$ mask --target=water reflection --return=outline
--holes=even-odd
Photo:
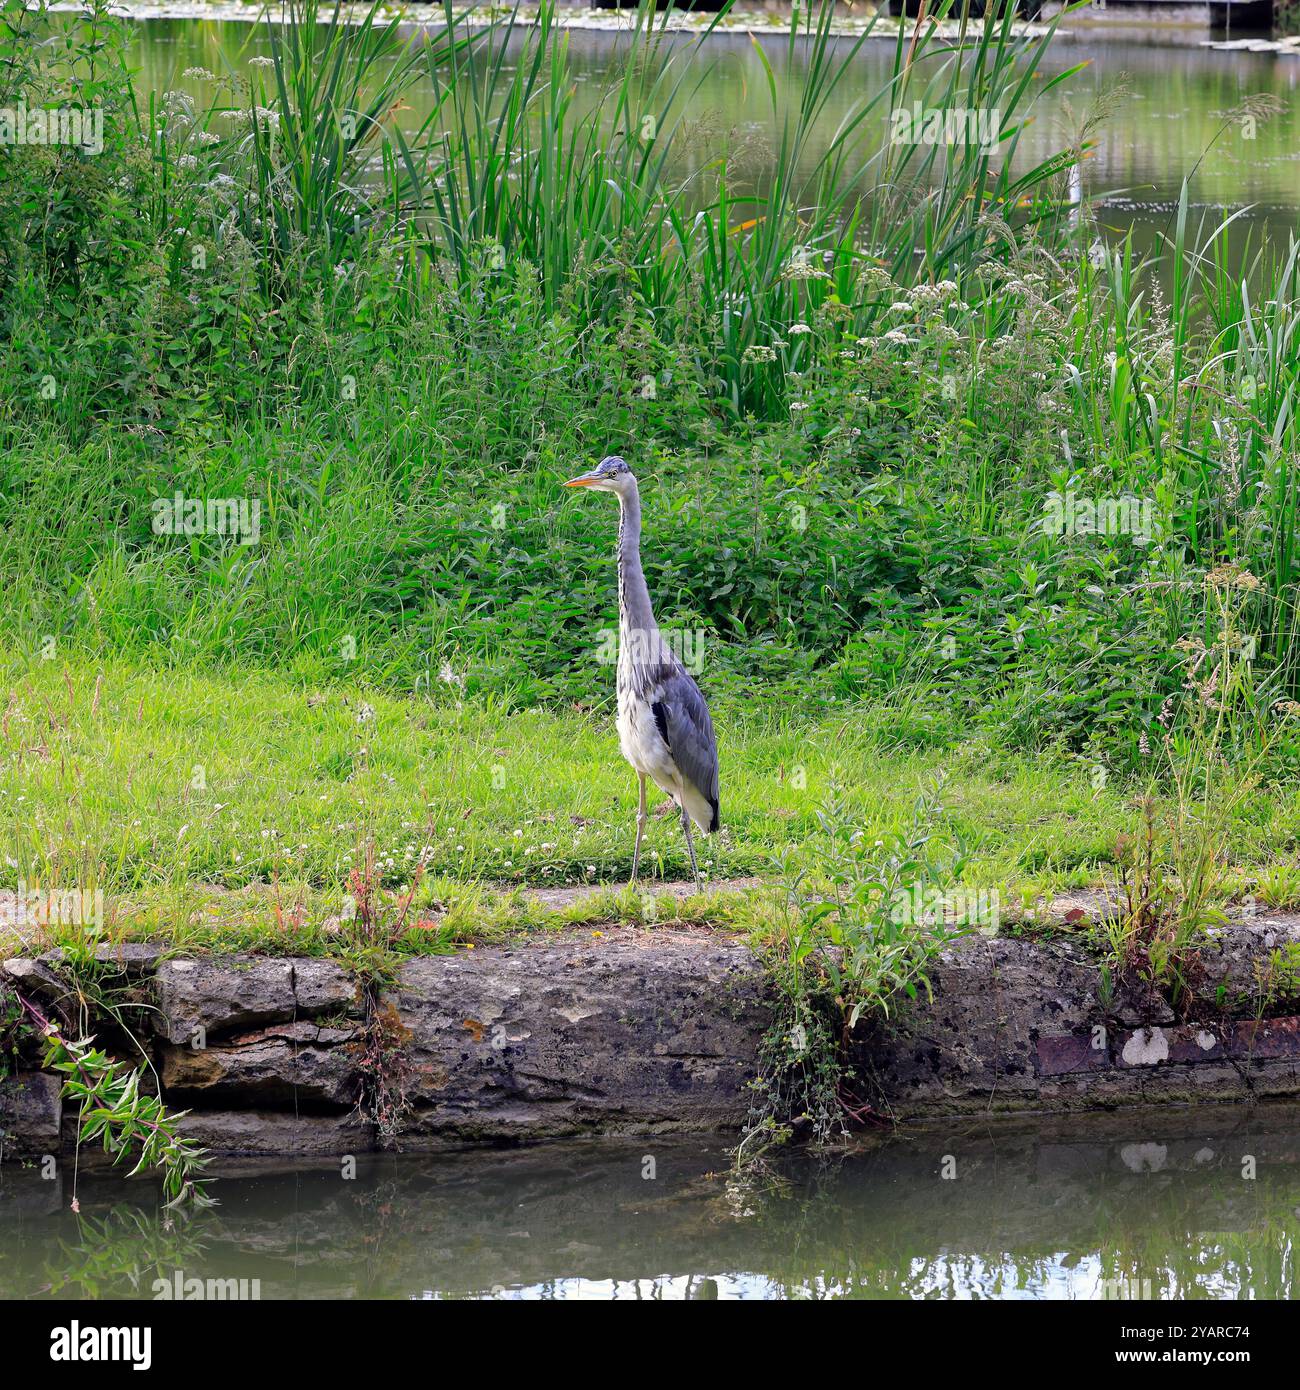
[[[1300,1109],[1278,1106],[1169,1116],[1095,1115],[1069,1120],[969,1124],[896,1134],[832,1161],[791,1158],[773,1181],[738,1186],[727,1179],[725,1150],[718,1142],[585,1142],[527,1150],[374,1158],[347,1181],[333,1163],[296,1168],[228,1167],[220,1184],[221,1208],[168,1226],[156,1210],[150,1186],[81,1175],[79,1218],[69,1210],[67,1188],[9,1164],[0,1170],[0,1296],[150,1297],[159,1278],[178,1291],[194,1280],[259,1280],[261,1297],[626,1299],[833,1298],[1290,1298],[1297,1293],[1294,1250],[1300,1207]]]

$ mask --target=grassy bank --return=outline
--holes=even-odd
[[[1293,852],[1297,762],[1294,517],[1295,259],[1228,267],[1217,227],[1170,218],[1168,293],[1070,201],[1069,180],[1104,112],[1087,112],[1049,160],[1031,165],[1018,142],[1049,83],[1035,76],[1044,45],[991,18],[899,40],[891,78],[859,99],[827,149],[812,137],[832,95],[852,85],[855,44],[833,45],[824,9],[781,42],[805,44],[806,89],[793,96],[771,81],[771,177],[759,192],[733,182],[727,147],[680,172],[692,135],[676,114],[689,70],[642,13],[627,64],[579,109],[562,38],[550,24],[469,35],[455,21],[413,49],[378,22],[341,28],[310,4],[282,32],[269,65],[202,76],[210,101],[135,89],[117,20],[36,16],[5,0],[4,94],[102,106],[105,148],[4,146],[0,182],[0,610],[11,644],[0,785],[11,839],[0,881],[97,886],[124,902],[271,885],[328,918],[368,841],[392,889],[425,857],[430,902],[452,884],[618,882],[630,862],[632,783],[610,736],[613,516],[558,492],[574,464],[622,451],[643,480],[647,574],[663,626],[698,637],[721,733],[725,832],[706,852],[713,878],[818,866],[816,812],[835,782],[866,837],[897,827],[927,776],[948,773],[947,837],[967,843],[971,879],[1018,893],[1097,877],[1146,788],[1165,796],[1198,757],[1248,782],[1220,852],[1245,867]],[[901,144],[888,138],[890,111],[919,102],[938,111],[999,108],[997,143]],[[652,828],[651,866],[680,875],[683,849],[670,820]],[[432,109],[418,130],[397,118],[416,82]],[[214,500],[252,521],[239,535],[207,519]],[[1208,754],[1197,733],[1207,711],[1224,711]],[[33,44],[51,25],[68,33],[64,47]]]
[[[12,854],[5,867],[30,886],[102,888],[111,925],[130,936],[144,926],[190,936],[195,911],[211,910],[212,928],[274,942],[278,931],[315,933],[341,911],[351,875],[373,846],[378,880],[395,893],[424,871],[416,903],[467,936],[518,917],[519,901],[495,904],[493,891],[514,885],[623,884],[630,867],[636,790],[607,719],[574,712],[494,709],[476,702],[399,698],[339,685],[315,688],[259,672],[237,680],[204,674],[181,681],[139,666],[60,667],[48,663],[11,676],[11,695],[0,725],[0,806]],[[725,829],[704,851],[707,878],[771,877],[783,857],[790,873],[816,868],[825,849],[818,811],[837,800],[866,837],[883,837],[904,827],[917,794],[940,774],[946,776],[947,829],[970,853],[969,886],[996,888],[1008,905],[1113,874],[1116,842],[1135,819],[1132,788],[1096,785],[1086,765],[972,744],[919,748],[898,736],[896,712],[884,705],[817,719],[725,706],[719,710],[726,797]],[[1300,830],[1300,794],[1260,794],[1242,805],[1231,826],[1236,889],[1245,891],[1258,867],[1288,856]],[[673,815],[653,819],[647,843],[648,893],[657,879],[688,877],[680,831]]]
[[[238,680],[202,674],[183,681],[139,667],[57,668],[52,662],[15,676],[4,720],[0,801],[19,867],[33,884],[96,884],[113,898],[142,900],[190,884],[235,890],[279,880],[288,901],[301,891],[338,905],[366,841],[375,845],[381,879],[392,889],[408,883],[421,860],[432,878],[484,884],[621,883],[630,868],[636,790],[607,719],[563,711],[509,711],[446,699],[400,699],[343,686],[312,688],[261,672]],[[981,882],[1065,884],[1093,876],[1123,823],[1123,797],[1094,789],[1084,768],[979,747],[917,748],[897,736],[893,712],[884,706],[817,720],[726,706],[719,713],[727,778],[727,828],[707,846],[710,879],[771,873],[776,857],[789,853],[796,864],[818,833],[817,809],[836,796],[871,833],[896,829],[921,786],[943,770],[953,779],[954,825],[977,853]],[[647,850],[652,877],[682,878],[687,866],[679,826],[669,815],[652,823]],[[1266,853],[1288,831],[1277,824],[1243,831],[1243,850]]]

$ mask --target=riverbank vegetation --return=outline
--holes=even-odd
[[[452,14],[413,40],[371,14],[348,25],[310,1],[292,8],[269,58],[198,76],[209,99],[139,90],[130,73],[129,28],[103,11],[46,16],[6,0],[0,32],[0,103],[102,108],[103,150],[51,144],[0,147],[0,561],[8,691],[0,736],[9,882],[93,884],[123,896],[288,882],[335,899],[368,832],[392,889],[426,850],[429,882],[611,882],[627,871],[633,789],[613,746],[611,529],[556,488],[578,463],[621,451],[647,494],[646,567],[663,626],[692,638],[722,734],[726,835],[711,848],[713,877],[759,873],[806,845],[832,782],[870,828],[902,825],[919,783],[943,767],[984,882],[1059,884],[1101,877],[1140,792],[1163,788],[1191,745],[1193,706],[1212,704],[1223,585],[1237,593],[1232,640],[1251,677],[1216,753],[1258,783],[1235,802],[1223,853],[1242,866],[1293,855],[1295,807],[1286,786],[1298,760],[1295,527],[1296,254],[1265,248],[1251,265],[1228,264],[1222,228],[1176,209],[1162,268],[1106,241],[1072,190],[1107,104],[1082,112],[1050,158],[1031,160],[1019,142],[1052,79],[1036,75],[1051,37],[1020,38],[1009,20],[967,18],[957,43],[922,27],[897,39],[890,80],[842,105],[862,39],[834,41],[825,7],[760,45],[773,113],[767,175],[746,184],[724,146],[702,151],[682,100],[708,54],[667,42],[643,9],[605,86],[580,91],[551,18],[470,30]],[[894,142],[891,110],[999,111],[997,141]],[[778,77],[784,45],[799,48],[806,81],[794,92]],[[1270,115],[1257,103],[1225,117],[1223,140]],[[656,867],[678,873],[681,847],[663,835]]]

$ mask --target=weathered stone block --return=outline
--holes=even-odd
[[[323,1027],[307,1020],[240,1034],[201,1050],[182,1045],[164,1045],[160,1050],[160,1073],[165,1094],[181,1105],[220,1098],[228,1104],[238,1098],[255,1107],[300,1103],[350,1107],[356,1103],[360,1089],[352,1044],[358,1035],[352,1028]]]
[[[275,1155],[291,1153],[305,1155],[339,1155],[365,1152],[373,1147],[373,1132],[370,1126],[358,1123],[352,1116],[304,1115],[273,1111],[228,1110],[224,1111],[193,1111],[178,1120],[178,1132],[218,1154],[249,1155]]]
[[[67,981],[59,977],[44,959],[24,956],[6,958],[0,971],[4,978],[24,991],[30,998],[56,1002],[74,997],[74,992]]]
[[[207,1039],[239,1030],[260,1027],[333,1010],[346,1011],[355,1005],[357,987],[341,967],[326,960],[247,957],[224,957],[213,959],[172,959],[159,963],[156,978],[159,1012],[154,1025],[170,1043],[189,1043],[201,1030]]]
[[[1171,1008],[1151,991],[1122,991],[1103,1009],[1100,966],[1067,943],[970,938],[954,944],[930,973],[934,1000],[903,1013],[892,1027],[877,1028],[857,1051],[860,1068],[873,1080],[882,1102],[901,1119],[957,1112],[1085,1108],[1122,1105],[1228,1101],[1297,1093],[1296,1027],[1288,1020],[1225,1022],[1213,1026],[1176,1023]],[[1247,997],[1257,961],[1295,929],[1276,921],[1263,931],[1256,923],[1224,927],[1203,952],[1207,976],[1216,982],[1227,978]],[[1095,1048],[1093,1030],[1100,1030],[1104,1045]]]
[[[293,985],[298,1013],[317,1015],[334,1012],[357,1012],[358,990],[356,982],[341,966],[330,960],[311,958],[294,959],[294,974]]]
[[[759,1038],[770,1021],[759,972],[750,950],[732,939],[628,933],[620,940],[562,942],[412,960],[404,966],[393,1002],[410,1037],[411,1096],[416,1108],[404,1145],[463,1139],[535,1138],[595,1130],[610,1132],[737,1127],[744,1118]]]
[[[32,1154],[55,1153],[59,1151],[62,1114],[61,1078],[53,1072],[33,1071],[19,1073],[0,1081],[0,1149],[9,1154]]]

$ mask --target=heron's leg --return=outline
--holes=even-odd
[[[697,894],[701,891],[701,883],[697,866],[692,837],[690,818],[686,810],[682,808],[681,821],[687,845]]]
[[[644,774],[638,774],[639,780],[639,804],[633,864],[629,886],[635,883],[638,875],[639,859],[644,829],[648,819],[647,810],[646,778]]]

